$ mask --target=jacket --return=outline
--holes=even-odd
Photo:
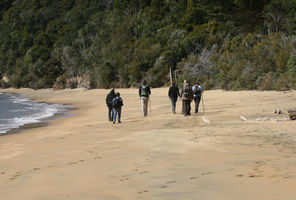
[[[181,95],[182,100],[191,100],[193,99],[193,95],[192,88],[187,82],[186,84],[184,84],[182,88]],[[188,89],[188,90],[186,93],[185,90],[187,87]],[[188,95],[187,93],[188,91]]]
[[[168,93],[169,98],[175,100],[177,100],[180,95],[179,88],[176,86],[174,85],[170,87]]]
[[[116,96],[114,90],[111,90],[106,97],[106,102],[107,106],[112,107],[112,101],[115,97]]]
[[[192,89],[194,97],[199,96],[197,97],[201,97],[203,92],[203,89],[201,85],[197,84],[193,86]],[[195,92],[194,94],[195,88],[198,88],[195,90],[199,91],[195,94]]]
[[[112,101],[113,108],[121,108],[123,105],[123,101],[121,97],[118,96],[114,97],[114,99]],[[118,105],[115,105],[116,104]]]
[[[145,97],[149,97],[151,93],[150,87],[147,85],[141,85],[139,88],[139,96],[142,97],[142,96]],[[143,87],[145,87],[147,94],[145,95],[142,94]]]

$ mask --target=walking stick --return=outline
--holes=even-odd
[[[148,102],[149,100],[150,113],[152,112],[151,101],[149,97]]]
[[[204,102],[203,95],[201,96],[202,100],[203,111],[203,115],[205,113]]]

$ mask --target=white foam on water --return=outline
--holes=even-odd
[[[4,124],[0,124],[0,134],[3,134],[8,132],[9,130],[21,127],[28,124],[39,123],[43,121],[41,120],[45,120],[50,118],[59,113],[61,113],[65,112],[73,106],[68,105],[54,104],[39,103],[28,99],[21,95],[19,96],[12,95],[10,96],[11,102],[12,102],[16,104],[20,104],[24,105],[24,108],[12,110],[9,111],[12,112],[16,112],[14,113],[20,112],[29,113],[25,115],[13,118],[14,119],[3,119],[1,120],[6,122]]]

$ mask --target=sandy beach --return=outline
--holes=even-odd
[[[296,91],[283,92],[267,91],[231,91],[213,90],[204,92],[204,114],[202,103],[200,105],[200,113],[185,117],[181,115],[181,101],[177,102],[177,114],[172,114],[167,94],[168,88],[152,89],[151,103],[152,108],[147,117],[142,117],[140,102],[137,89],[118,89],[124,102],[121,124],[112,124],[107,119],[107,110],[105,99],[109,90],[98,89],[85,91],[81,89],[55,91],[51,89],[38,90],[24,89],[6,89],[1,92],[23,93],[29,98],[42,102],[66,104],[71,104],[77,108],[71,111],[75,116],[51,121],[48,126],[27,129],[19,133],[0,136],[0,200],[114,200],[132,200],[136,199],[153,200],[296,200],[296,121],[288,120],[287,109],[296,107]],[[284,114],[274,114],[275,109],[280,109]]]

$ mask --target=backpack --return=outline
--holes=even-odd
[[[112,106],[117,108],[122,106],[123,105],[121,99],[119,97],[115,97],[112,102]]]
[[[184,90],[183,94],[185,98],[191,98],[191,89],[189,85],[186,85],[184,88]]]
[[[197,85],[196,84],[193,88],[193,94],[196,96],[201,96],[201,90],[199,86]]]
[[[148,86],[146,85],[142,85],[141,94],[141,96],[148,96],[149,94],[148,90]]]

